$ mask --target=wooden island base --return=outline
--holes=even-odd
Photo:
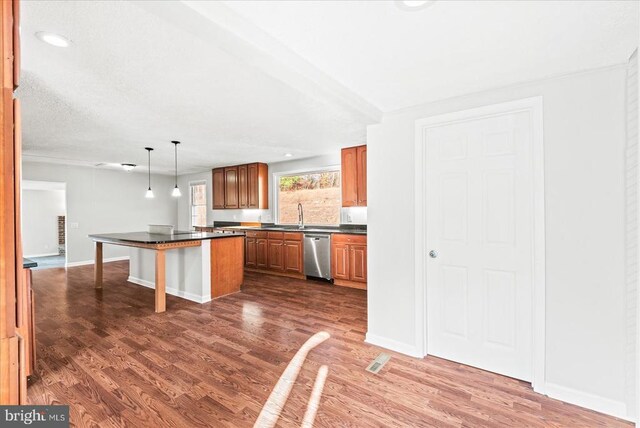
[[[244,236],[239,236],[235,238],[217,239],[211,240],[211,297],[215,298],[234,293],[239,292],[244,280],[244,260],[242,256],[238,257],[238,254],[242,255],[244,251]]]
[[[169,235],[165,238],[141,232],[127,234],[90,235],[95,242],[95,287],[99,289],[103,287],[103,243],[131,247],[132,249],[153,250],[155,254],[154,260],[155,266],[154,278],[142,276],[132,271],[129,281],[155,289],[155,312],[161,313],[166,310],[167,277],[169,273],[169,286],[182,287],[178,290],[169,288],[170,293],[203,303],[211,299],[240,291],[244,278],[244,237],[232,234],[194,234],[190,237],[183,234],[175,236]],[[170,250],[189,250],[193,247],[201,247],[195,255],[192,251],[190,256],[186,254],[171,258],[166,252]],[[134,264],[136,268],[150,265],[151,260],[147,259]],[[183,262],[182,257],[192,257],[190,262]],[[131,251],[132,262],[135,255],[141,252]]]

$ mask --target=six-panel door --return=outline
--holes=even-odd
[[[529,112],[524,111],[445,123],[427,128],[422,133],[426,149],[425,164],[427,252],[433,251],[426,264],[428,350],[430,354],[523,380],[531,380],[532,368],[532,181],[531,120]]]

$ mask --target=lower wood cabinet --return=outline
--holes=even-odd
[[[332,275],[335,285],[366,289],[367,277],[367,237],[364,235],[332,234],[331,253],[331,265]]]
[[[288,240],[284,240],[283,248],[284,250],[284,268],[285,272],[303,274],[303,244],[301,240]]]
[[[245,266],[255,268],[257,267],[257,257],[256,238],[252,238],[246,237],[245,240]]]
[[[283,239],[268,239],[268,269],[276,271],[284,271],[284,264],[283,243]]]
[[[245,246],[245,267],[249,269],[254,269],[279,274],[292,275],[298,277],[303,277],[303,245],[302,241],[303,237],[302,233],[284,232],[250,231],[246,231]]]
[[[349,280],[349,245],[344,243],[332,243],[331,252],[331,267],[332,277],[335,279]]]
[[[256,239],[256,267],[262,269],[266,269],[268,266],[268,243],[267,239],[261,238]]]

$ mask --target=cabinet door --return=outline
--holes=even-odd
[[[255,209],[259,208],[259,202],[258,175],[258,164],[248,164],[248,189],[247,193],[248,203],[248,208],[252,208]]]
[[[247,165],[239,165],[238,168],[238,208],[248,208],[248,172]]]
[[[256,241],[256,268],[267,269],[268,267],[268,240],[264,238],[257,238]]]
[[[367,206],[367,146],[363,145],[356,148],[357,168],[357,206]]]
[[[270,270],[280,271],[284,270],[283,240],[274,240],[268,239],[268,266]]]
[[[224,168],[219,168],[217,169],[213,169],[212,174],[213,205],[213,209],[225,209],[225,191]]]
[[[225,167],[224,170],[225,192],[225,208],[238,209],[238,167]]]
[[[285,240],[284,243],[284,271],[292,273],[303,273],[303,251],[302,242],[297,240]]]
[[[333,278],[338,279],[349,280],[349,247],[347,244],[339,243],[333,243],[331,249],[331,270]]]
[[[357,185],[357,148],[355,147],[342,149],[341,160],[342,201],[342,206],[345,207],[357,206],[358,202]]]
[[[352,245],[349,246],[349,281],[367,282],[367,247],[364,245]]]
[[[257,253],[256,238],[245,238],[245,266],[255,268],[257,267]]]

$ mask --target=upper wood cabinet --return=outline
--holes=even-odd
[[[248,182],[247,184],[248,176],[248,170],[247,165],[239,165],[238,168],[238,207],[242,209],[244,208],[248,208]]]
[[[218,168],[213,170],[212,175],[213,205],[213,209],[224,209],[225,205],[225,179],[224,168]]]
[[[224,167],[225,187],[225,200],[224,207],[230,209],[236,209],[239,207],[238,200],[238,166],[234,167]]]
[[[248,203],[247,208],[256,209],[268,209],[268,165],[261,163],[248,164],[248,178],[247,185]]]
[[[356,148],[357,172],[357,206],[367,206],[367,146],[363,145]]]
[[[268,209],[268,165],[261,163],[243,164],[242,165],[213,169],[213,209]]]
[[[342,201],[342,207],[367,206],[367,180],[366,176],[367,172],[366,164],[367,160],[366,150],[366,145],[342,149],[341,158]]]

